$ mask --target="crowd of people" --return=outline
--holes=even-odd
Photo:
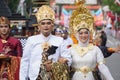
[[[93,41],[94,24],[94,20],[89,10],[85,7],[84,2],[84,0],[83,1],[81,5],[81,1],[76,0],[76,4],[79,5],[77,9],[73,11],[70,20],[69,25],[70,23],[70,30],[66,27],[58,28],[54,28],[55,18],[55,13],[53,9],[50,6],[46,5],[41,6],[38,10],[35,16],[36,16],[37,21],[38,25],[38,29],[40,32],[39,34],[28,37],[24,48],[23,49],[20,40],[14,37],[10,36],[10,22],[8,18],[3,16],[0,17],[0,70],[0,80],[105,80],[114,80],[108,68],[105,64],[104,58],[111,56],[113,52],[114,53],[120,51],[120,45],[116,47],[112,48],[106,46],[107,37],[105,32],[103,31],[100,32],[99,35],[95,36]],[[71,33],[71,35],[68,34]]]

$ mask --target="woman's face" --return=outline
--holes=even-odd
[[[83,43],[86,43],[88,41],[89,37],[89,31],[86,29],[80,29],[78,32],[79,36],[79,40]]]

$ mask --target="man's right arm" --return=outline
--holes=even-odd
[[[23,55],[21,59],[20,68],[20,80],[26,80],[28,78],[28,74],[29,70],[28,72],[29,68],[29,64],[30,54],[32,47],[31,42],[30,44],[30,39],[28,38],[27,42],[24,48]]]

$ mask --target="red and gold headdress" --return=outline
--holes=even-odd
[[[0,24],[6,24],[10,25],[10,22],[8,18],[1,16],[0,19]]]

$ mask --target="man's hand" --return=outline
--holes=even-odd
[[[120,51],[120,45],[119,45],[115,48],[114,49],[116,53]]]
[[[60,58],[59,57],[58,62],[63,63],[63,64],[68,62],[68,60],[64,58]]]
[[[52,60],[49,60],[44,63],[44,64],[46,68],[47,71],[50,71],[51,69]]]
[[[12,49],[8,46],[7,46],[3,48],[5,54],[9,53]]]

